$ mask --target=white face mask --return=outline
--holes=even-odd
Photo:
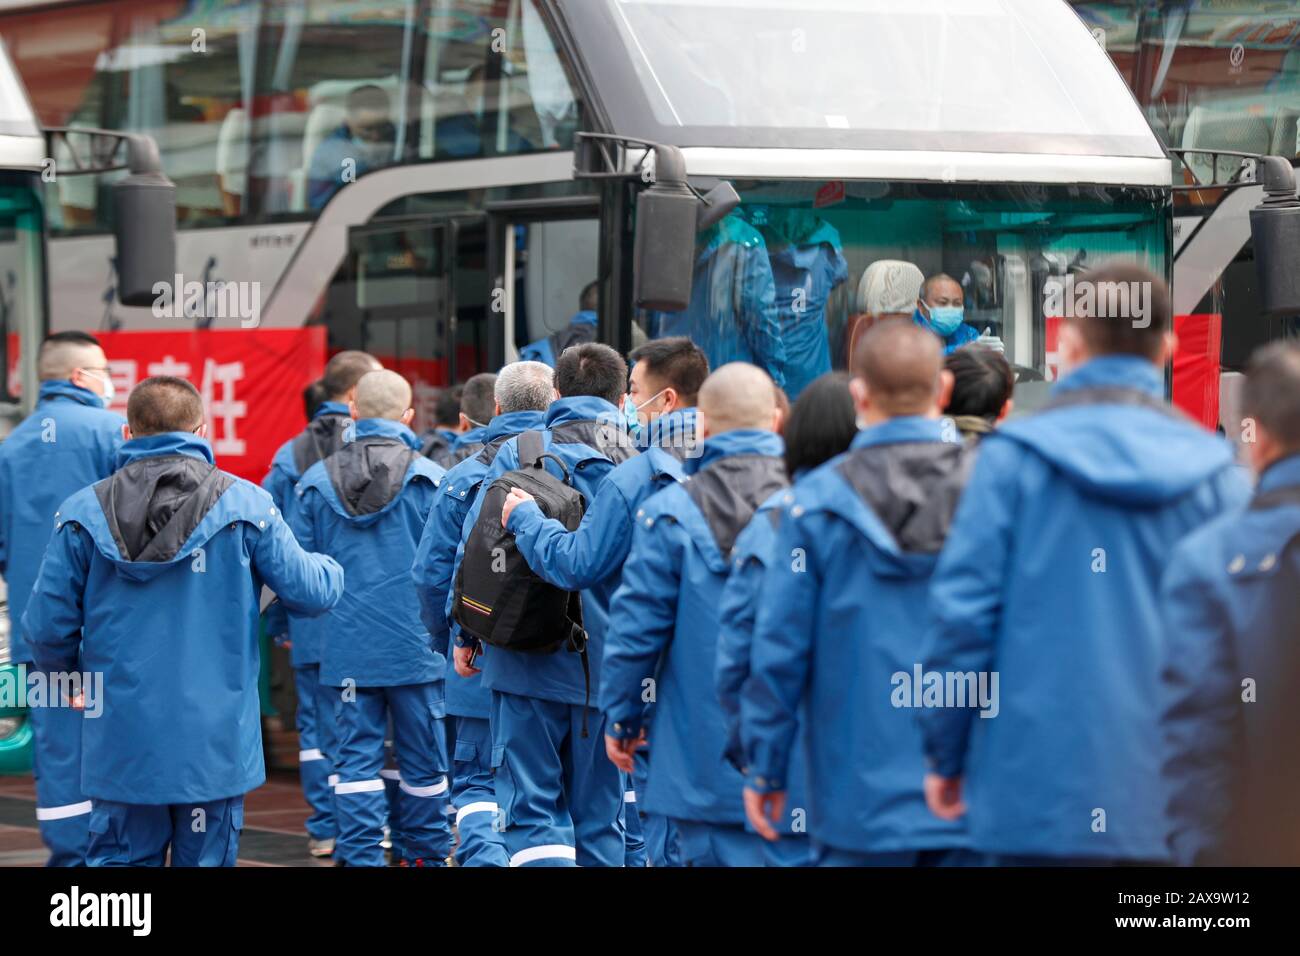
[[[101,398],[104,407],[108,407],[112,402],[115,396],[115,387],[110,375],[106,374],[102,376],[98,373],[83,369],[82,374],[89,375],[102,383],[104,387]]]

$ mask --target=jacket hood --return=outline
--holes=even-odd
[[[58,398],[66,398],[94,408],[103,408],[104,404],[100,396],[89,390],[76,385],[66,380],[48,380],[40,383],[38,395],[38,401],[46,401]]]
[[[208,442],[190,433],[168,433],[130,440],[121,447],[117,472],[71,498],[56,520],[56,528],[66,521],[77,521],[89,532],[100,554],[112,562],[118,575],[134,581],[148,581],[180,561],[195,558],[198,549],[234,517],[244,517],[233,504],[226,508],[226,493],[238,481],[215,467]],[[264,521],[274,515],[274,508],[267,496]]]
[[[685,461],[685,471],[693,477],[681,487],[694,505],[673,516],[687,529],[709,568],[719,574],[727,572],[735,541],[760,505],[788,484],[782,457],[784,445],[780,436],[768,431],[743,429],[725,432],[705,441],[703,456]]]
[[[784,453],[784,443],[782,437],[774,432],[757,429],[736,429],[710,437],[704,442],[702,454],[695,458],[687,459],[684,463],[684,471],[689,475],[694,475],[720,458],[742,454],[781,457]]]
[[[1279,489],[1300,486],[1300,454],[1295,454],[1276,461],[1265,469],[1260,475],[1257,488],[1260,493],[1270,492]]]
[[[488,444],[498,439],[510,437],[526,430],[539,429],[543,427],[545,413],[539,410],[526,410],[504,413],[494,416],[487,426],[482,442]]]
[[[1036,414],[1005,424],[984,440],[1013,440],[1042,458],[1088,496],[1134,505],[1153,506],[1175,500],[1233,462],[1233,452],[1228,442],[1208,432],[1163,403],[1163,375],[1159,368],[1138,357],[1109,356],[1088,361],[1054,387],[1047,406]],[[1086,400],[1089,393],[1099,396],[1099,401]]]
[[[317,489],[338,515],[362,526],[374,523],[393,506],[409,481],[420,475],[436,485],[443,472],[419,454],[419,440],[409,428],[399,422],[385,419],[363,419],[356,422],[355,439],[311,469],[303,479],[300,494],[312,488]]]
[[[697,433],[696,408],[690,407],[675,410],[654,419],[635,436],[637,446],[643,450],[653,447],[659,447],[679,460],[684,460],[688,454],[699,449],[702,439]]]
[[[583,395],[558,399],[549,406],[545,415],[545,427],[552,429],[559,425],[571,422],[586,421],[621,422],[621,412],[613,405],[600,397]]]

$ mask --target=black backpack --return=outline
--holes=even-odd
[[[454,586],[453,613],[463,632],[486,644],[516,651],[553,652],[564,646],[583,655],[584,673],[588,667],[579,593],[558,589],[536,575],[516,548],[513,534],[501,526],[502,505],[514,486],[531,493],[545,516],[559,520],[570,532],[577,528],[585,511],[585,498],[570,482],[569,470],[557,456],[543,451],[542,434],[537,431],[525,431],[518,436],[519,467],[499,477],[483,491],[483,505],[467,539]],[[557,463],[566,478],[559,480],[543,468],[545,458]]]

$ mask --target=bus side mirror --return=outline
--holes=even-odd
[[[1300,198],[1297,198],[1295,173],[1289,161],[1283,157],[1267,156],[1260,159],[1260,180],[1264,187],[1265,197],[1262,203],[1250,211],[1250,220],[1262,307],[1265,314],[1271,316],[1300,315],[1300,218]]]
[[[684,156],[677,147],[655,146],[655,181],[638,196],[633,262],[634,305],[640,309],[672,312],[686,309],[690,301],[695,257],[695,240],[698,232],[718,222],[738,206],[741,200],[730,183],[719,183],[702,200],[687,186]]]
[[[128,143],[130,174],[112,187],[118,299],[126,306],[150,306],[160,297],[154,286],[164,282],[169,290],[175,281],[176,188],[163,172],[156,142],[148,136],[130,134]],[[182,290],[174,289],[171,295],[178,296]]]

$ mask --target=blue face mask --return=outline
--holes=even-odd
[[[964,317],[964,309],[959,306],[929,306],[929,322],[939,334],[945,337],[950,336],[962,324]]]
[[[623,404],[623,412],[625,420],[625,427],[628,434],[635,437],[640,431],[642,427],[637,412],[637,407],[629,394],[625,396]]]

